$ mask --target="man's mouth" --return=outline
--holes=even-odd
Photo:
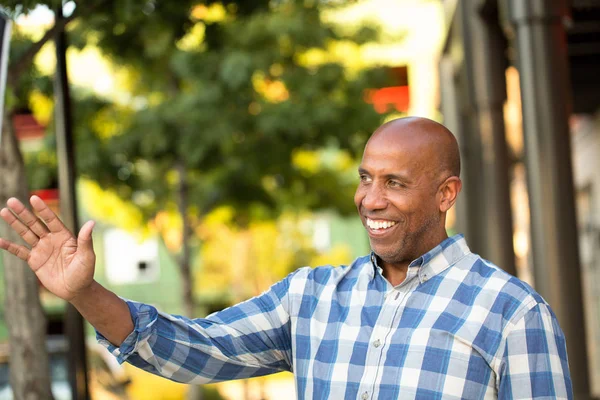
[[[368,228],[374,231],[378,231],[381,232],[394,226],[396,223],[395,221],[385,220],[373,220],[367,217],[366,220],[366,224]]]

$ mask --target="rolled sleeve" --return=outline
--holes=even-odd
[[[158,318],[158,311],[152,306],[145,304],[123,299],[127,303],[135,329],[130,333],[120,346],[116,346],[107,340],[100,332],[96,331],[96,337],[99,343],[109,350],[108,351],[116,357],[119,363],[125,362],[130,355],[136,352],[139,346],[143,343],[147,341],[151,334],[152,327]]]
[[[288,312],[287,292],[289,287],[288,277],[274,285],[263,294],[204,318],[191,319],[181,316],[163,313],[149,305],[126,300],[135,329],[120,346],[115,346],[97,332],[98,341],[112,353],[120,363],[125,361],[149,372],[180,382],[198,384],[258,376],[291,369],[291,352],[290,319]]]

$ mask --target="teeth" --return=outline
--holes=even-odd
[[[386,229],[391,227],[395,225],[397,223],[393,221],[375,221],[368,218],[367,217],[366,221],[369,228],[377,230],[380,229]]]

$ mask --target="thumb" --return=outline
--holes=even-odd
[[[77,243],[78,249],[84,252],[92,252],[93,254],[93,249],[92,232],[95,225],[95,221],[87,221],[82,227],[79,232],[77,239]]]

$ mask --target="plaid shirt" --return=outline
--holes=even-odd
[[[360,258],[349,266],[299,269],[261,295],[202,319],[191,319],[161,313],[149,305],[127,302],[136,328],[118,349],[99,335],[99,339],[121,362],[125,360],[148,371],[180,382],[203,383],[257,376],[282,371],[294,371],[298,399],[531,399],[572,398],[565,339],[554,315],[547,303],[526,284],[470,252],[463,237],[457,234],[410,264],[405,282],[393,288],[383,276],[373,255]]]

